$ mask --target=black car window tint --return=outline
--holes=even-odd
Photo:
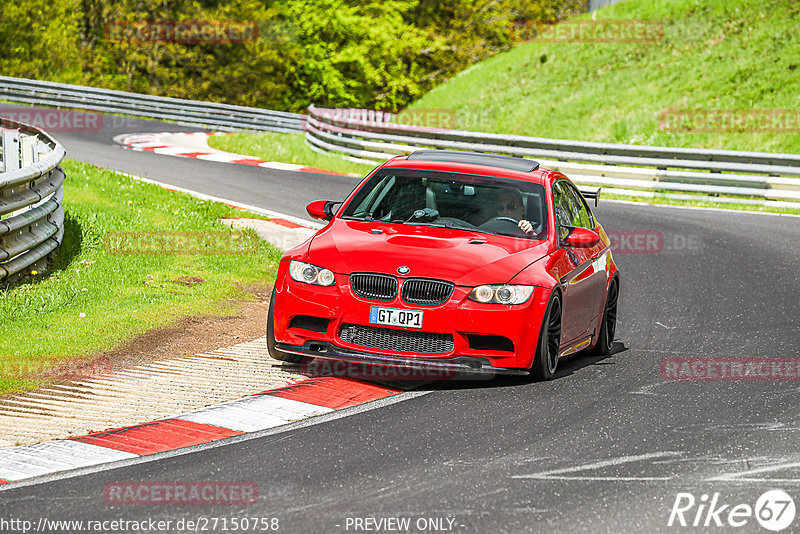
[[[578,206],[570,193],[566,182],[563,181],[559,182],[559,187],[562,193],[562,200],[569,226],[581,226],[580,210]]]
[[[584,228],[591,229],[594,227],[591,215],[582,196],[576,188],[567,182],[562,182],[563,186],[569,193],[570,203],[571,203],[576,214],[576,217],[574,226],[579,226]]]
[[[554,209],[555,209],[556,221],[559,226],[572,226],[572,219],[566,194],[563,190],[559,181],[554,185],[553,189]]]
[[[360,189],[348,207],[344,215],[349,216],[362,217],[369,216],[377,218],[376,209],[385,197],[394,182],[394,176],[384,176],[382,177],[374,177]]]

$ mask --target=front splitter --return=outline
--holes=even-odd
[[[366,353],[346,350],[326,342],[308,342],[304,347],[281,343],[276,343],[276,348],[284,352],[316,359],[331,360],[353,364],[407,369],[413,372],[424,373],[424,378],[431,379],[483,379],[497,375],[509,375],[524,376],[529,374],[528,370],[490,366],[488,360],[463,356],[447,360],[437,360],[415,357],[404,357]]]

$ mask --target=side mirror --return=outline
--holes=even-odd
[[[600,236],[592,230],[580,227],[574,227],[564,241],[567,246],[578,248],[591,248],[597,245],[601,240]]]
[[[329,200],[316,200],[309,203],[306,207],[307,212],[313,219],[330,221],[334,216],[333,207],[340,203]]]

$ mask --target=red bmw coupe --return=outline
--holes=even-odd
[[[553,379],[560,358],[584,350],[607,355],[611,350],[615,332],[620,275],[611,254],[609,238],[594,217],[585,197],[597,199],[600,190],[582,193],[564,174],[539,168],[538,163],[521,158],[455,151],[422,150],[388,161],[370,173],[342,203],[318,199],[307,206],[309,215],[329,223],[304,243],[287,252],[281,259],[268,315],[267,340],[270,356],[283,361],[299,361],[303,356],[361,364],[474,373],[531,374],[540,379]]]

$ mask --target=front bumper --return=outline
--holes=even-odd
[[[308,342],[303,346],[295,346],[283,343],[277,343],[276,347],[280,350],[292,354],[326,360],[332,360],[355,364],[371,366],[394,367],[409,370],[405,378],[454,379],[462,379],[475,378],[498,375],[509,375],[524,376],[529,374],[527,370],[512,368],[495,367],[487,360],[481,358],[460,356],[450,359],[429,359],[407,356],[395,356],[354,351],[341,348],[327,342]],[[402,373],[398,376],[404,377]]]
[[[502,374],[524,374],[531,365],[538,346],[539,331],[550,294],[550,289],[537,287],[528,301],[520,305],[481,304],[468,299],[469,287],[456,286],[449,300],[442,305],[430,306],[409,305],[398,296],[390,301],[369,300],[356,295],[349,285],[349,276],[336,274],[336,285],[327,287],[298,283],[288,276],[288,261],[282,261],[278,272],[274,302],[274,337],[282,350],[300,355],[377,365],[402,366],[407,368],[448,369],[470,373],[477,367]],[[429,347],[416,351],[399,343],[391,347],[352,342],[352,336],[342,336],[343,327],[378,327],[370,322],[371,306],[424,311],[423,328],[382,327],[386,332],[399,333],[404,340],[412,333],[429,334],[448,337],[450,348],[441,352]],[[482,345],[479,338],[505,338],[508,342],[502,348],[496,344]],[[293,320],[310,318],[324,322],[324,326],[299,326]],[[325,352],[310,350],[312,346],[325,348]]]

